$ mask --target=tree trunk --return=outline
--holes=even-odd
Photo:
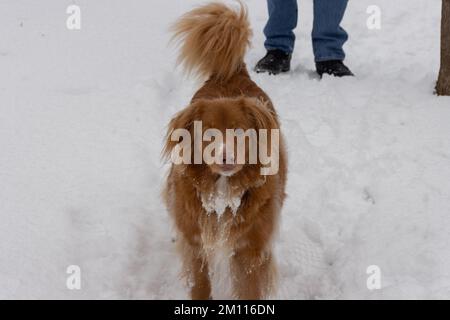
[[[436,88],[436,93],[439,95],[443,95],[450,96],[450,0],[443,0],[442,5],[442,11],[441,34],[441,66],[440,70],[439,77]]]

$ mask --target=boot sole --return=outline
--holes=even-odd
[[[256,70],[254,71],[258,74],[263,73],[268,73],[270,75],[277,75],[283,73],[289,72],[290,70],[290,68],[287,68],[283,69],[277,72],[275,72],[267,70]]]

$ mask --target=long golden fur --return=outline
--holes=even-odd
[[[265,176],[260,175],[261,163],[253,164],[246,163],[230,176],[221,175],[219,168],[203,163],[172,165],[163,194],[167,207],[175,223],[180,251],[183,257],[184,273],[191,287],[191,298],[196,299],[210,299],[212,291],[212,258],[220,248],[226,247],[234,299],[261,299],[270,296],[275,283],[276,271],[272,250],[272,243],[277,227],[277,223],[284,200],[287,169],[286,157],[283,140],[280,136],[279,151],[279,170],[277,174]],[[166,143],[163,153],[168,158],[177,143],[170,140],[171,133],[176,129],[183,128],[192,132],[194,121],[202,121],[205,128],[217,128],[223,132],[227,129],[279,129],[279,122],[271,101],[264,91],[251,80],[244,62],[244,57],[251,35],[246,8],[239,2],[241,6],[237,11],[218,2],[200,7],[184,15],[174,26],[175,37],[182,41],[180,60],[184,63],[188,71],[195,71],[208,79],[194,96],[190,105],[175,116],[169,124]],[[232,199],[240,199],[235,212],[229,207],[220,215],[205,208],[205,199],[218,193],[219,183],[222,192]]]
[[[243,58],[250,43],[251,31],[248,21],[248,15],[243,4],[239,2],[242,9],[238,12],[231,10],[225,5],[221,3],[212,3],[195,9],[182,16],[172,28],[174,35],[173,39],[177,39],[182,43],[178,62],[183,64],[188,72],[194,71],[202,76],[209,77],[213,75],[223,80],[227,80],[235,74],[242,66]]]

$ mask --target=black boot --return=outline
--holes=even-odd
[[[255,70],[257,73],[261,73],[268,72],[269,74],[276,75],[282,72],[288,72],[290,69],[290,64],[292,55],[281,50],[269,50],[264,58],[263,58],[256,64]]]
[[[332,75],[338,77],[350,76],[354,76],[354,75],[346,65],[340,60],[332,60],[328,61],[316,62],[316,68],[317,72],[321,78],[323,74],[327,74]]]

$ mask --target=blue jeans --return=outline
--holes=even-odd
[[[348,40],[348,34],[340,25],[346,10],[348,0],[314,0],[314,21],[312,34],[313,48],[316,62],[331,60],[344,60],[345,56],[343,48],[344,43]],[[267,50],[279,49],[289,53],[293,53],[295,41],[295,35],[293,31],[297,27],[298,12],[297,0],[268,0],[269,19],[264,29],[264,33],[266,37],[265,46]]]

